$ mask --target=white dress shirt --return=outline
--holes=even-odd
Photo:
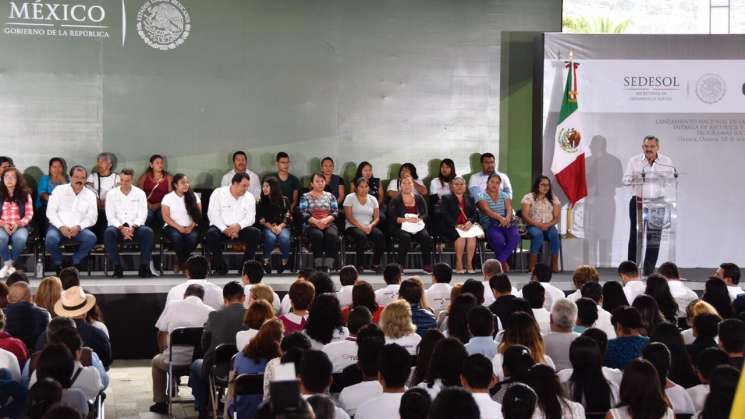
[[[430,195],[437,195],[440,197],[451,194],[450,183],[444,183],[437,177],[430,182]]]
[[[356,412],[355,419],[365,419],[400,418],[399,410],[401,399],[404,393],[382,393],[382,394],[363,403],[359,407]]]
[[[603,309],[601,305],[598,305],[598,318],[595,323],[593,327],[597,328],[601,330],[606,333],[608,339],[616,338],[615,328],[613,326],[611,320],[612,315],[607,310]]]
[[[655,161],[651,165],[643,153],[629,159],[623,178],[624,185],[633,185],[633,190],[634,196],[648,198],[652,198],[661,196],[663,191],[656,185],[649,182],[644,183],[644,188],[642,191],[642,172],[648,180],[657,177],[670,177],[674,175],[673,162],[668,156],[658,153]]]
[[[323,346],[322,351],[326,353],[332,363],[334,373],[340,372],[346,367],[357,363],[357,356],[358,346],[355,337],[348,337],[347,339],[338,341],[333,341]]]
[[[346,387],[342,390],[339,396],[339,401],[342,408],[351,416],[355,416],[359,407],[365,402],[383,394],[383,388],[379,381],[375,380],[370,381],[364,381],[354,385]]]
[[[706,398],[710,392],[710,388],[709,384],[701,384],[694,386],[687,389],[686,390],[692,401],[696,412],[702,411]]]
[[[252,194],[256,202],[260,201],[261,191],[261,181],[258,175],[254,172],[248,169],[244,172],[249,175],[249,188],[248,192]],[[237,173],[234,169],[224,175],[221,181],[221,187],[230,186],[232,181],[233,176]]]
[[[565,297],[568,299],[568,300],[576,303],[580,298],[582,298],[581,292],[580,290],[576,290],[576,291],[572,293]]]
[[[385,306],[397,299],[398,299],[398,293],[400,284],[390,284],[382,288],[375,291],[375,295],[376,301],[378,305]]]
[[[669,279],[668,282],[671,294],[677,303],[678,307],[677,317],[686,317],[686,308],[691,302],[698,299],[698,295],[684,284],[681,280]]]
[[[291,312],[292,304],[291,300],[289,296],[289,292],[282,297],[282,300],[280,306],[280,313],[283,314],[287,314]]]
[[[71,184],[64,184],[56,187],[50,196],[48,201],[46,213],[49,223],[58,229],[63,226],[71,227],[78,226],[82,229],[90,227],[96,224],[98,214],[96,197],[94,193],[87,188],[83,188],[77,195],[73,190]]]
[[[224,302],[222,291],[222,288],[213,283],[212,283],[205,279],[196,280],[190,279],[170,289],[167,295],[167,299],[166,304],[176,301],[184,300],[184,294],[189,285],[198,284],[204,288],[204,303],[216,310],[223,308]]]
[[[252,301],[250,298],[250,292],[255,284],[245,284],[244,287],[244,291],[246,298],[244,302],[244,307],[248,309],[248,307]],[[276,315],[280,312],[280,298],[276,292],[272,291],[273,295],[271,304]]]
[[[131,189],[128,194],[124,194],[119,186],[109,191],[105,202],[106,218],[109,226],[120,227],[127,223],[130,227],[144,225],[147,218],[147,198],[143,190],[135,186],[131,186]]]
[[[739,294],[745,293],[745,291],[738,285],[728,285],[727,287],[730,297],[730,298],[733,302]]]
[[[247,329],[249,330],[238,331],[236,334],[236,345],[240,352],[247,345],[248,345],[253,337],[255,337],[258,333],[258,329]]]
[[[86,182],[87,188],[93,192],[97,199],[105,200],[109,191],[118,186],[120,182],[119,174],[113,172],[108,176],[101,176],[95,172],[89,175]]]
[[[577,402],[564,398],[563,401],[565,402],[560,404],[561,408],[561,419],[568,419],[585,418],[585,411],[583,405]],[[546,419],[545,413],[541,409],[537,405],[532,416],[532,419]]]
[[[646,282],[640,279],[636,280],[632,280],[625,283],[623,289],[625,295],[629,304],[632,305],[635,298],[639,295],[644,293],[646,288]]]
[[[488,280],[483,280],[482,283],[484,287],[484,301],[482,305],[487,306],[487,307],[493,303],[495,302],[495,298],[493,294]]]
[[[671,387],[665,388],[665,393],[671,404],[673,411],[677,414],[691,414],[695,413],[695,408],[692,399],[686,390],[682,386],[675,384]]]
[[[420,335],[416,333],[411,333],[411,334],[398,338],[394,339],[387,336],[385,338],[385,344],[391,344],[395,343],[401,346],[405,349],[412,355],[416,355],[417,346],[422,339]]]
[[[479,408],[480,414],[480,419],[502,419],[503,417],[501,411],[501,404],[495,401],[486,393],[471,393]]]
[[[532,309],[533,314],[537,324],[538,324],[541,334],[545,336],[550,332],[550,312],[544,308],[537,309]]]
[[[190,296],[179,301],[172,301],[167,303],[163,311],[154,326],[161,332],[166,332],[170,335],[176,328],[187,327],[203,327],[207,320],[210,312],[214,311],[214,308],[204,304],[202,300],[196,296]],[[193,349],[189,347],[173,347],[173,365],[187,365],[191,362]],[[163,353],[167,360],[169,350],[167,347]]]
[[[177,224],[182,227],[189,227],[194,221],[188,212],[185,203],[184,196],[178,196],[174,190],[163,197],[160,206],[169,208],[169,217]],[[199,196],[195,194],[196,201],[199,205],[200,201]]]
[[[245,228],[254,224],[256,211],[256,200],[252,194],[247,193],[237,198],[232,195],[230,191],[230,186],[216,188],[211,195],[208,211],[208,216],[211,226],[217,227],[220,231],[224,231],[228,226],[238,223],[241,229]]]
[[[4,369],[8,370],[12,380],[21,383],[21,372],[19,364],[17,359],[15,355],[11,352],[0,348],[0,369]]]
[[[346,285],[342,286],[340,290],[336,292],[336,295],[341,307],[343,308],[349,306],[353,304],[352,297],[353,285]]]
[[[486,190],[487,182],[490,175],[481,171],[471,175],[468,185],[468,189],[471,197],[475,198],[477,197]],[[505,191],[511,200],[513,197],[513,193],[509,177],[504,173],[497,171],[494,172],[499,175],[501,179],[500,186],[500,191]]]
[[[433,310],[435,315],[437,315],[442,311],[448,309],[450,302],[450,296],[452,288],[448,283],[433,283],[425,292],[428,304]]]

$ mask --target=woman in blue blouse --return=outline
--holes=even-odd
[[[49,160],[48,170],[48,174],[41,177],[38,183],[35,204],[35,208],[39,208],[45,206],[52,192],[56,187],[56,186],[68,183],[68,180],[65,174],[65,161],[59,157],[54,157]]]
[[[333,266],[338,253],[338,245],[339,239],[337,226],[334,221],[338,216],[338,201],[331,193],[325,191],[326,181],[323,175],[319,173],[314,173],[311,178],[311,190],[303,195],[300,200],[299,209],[305,222],[304,233],[311,243],[311,248],[314,259],[314,268],[319,269],[331,270]]]
[[[519,229],[511,224],[513,215],[512,204],[508,194],[500,190],[501,178],[498,174],[494,173],[488,177],[485,191],[477,198],[481,225],[485,232],[486,239],[502,266],[504,273],[510,269],[507,260],[516,248],[520,239]]]

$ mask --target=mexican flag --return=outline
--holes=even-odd
[[[587,185],[585,169],[585,157],[589,155],[588,140],[583,137],[580,115],[578,109],[577,70],[578,64],[574,62],[570,52],[570,58],[566,68],[568,68],[559,119],[555,135],[554,153],[551,170],[568,199],[574,215],[569,217],[568,233],[583,238],[583,223],[581,219],[576,219],[577,216],[581,217],[583,200],[587,195]]]

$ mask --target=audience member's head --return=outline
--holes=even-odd
[[[378,357],[385,343],[385,339],[381,330],[374,324],[369,324],[361,328],[357,337],[357,366],[365,378],[370,379],[377,379],[378,373]]]
[[[501,296],[511,294],[512,286],[508,276],[505,274],[501,273],[491,277],[489,280],[489,284],[493,294],[497,298]]]
[[[406,391],[401,398],[399,410],[400,419],[427,419],[432,400],[429,394],[424,388],[414,387]]]
[[[353,286],[357,280],[359,276],[359,274],[355,266],[351,265],[344,265],[339,271],[340,282],[342,286]]]
[[[659,309],[667,321],[672,322],[677,322],[678,305],[671,293],[668,281],[665,277],[659,274],[652,274],[647,277],[646,288],[644,294],[648,295],[655,299]]]
[[[665,344],[658,342],[653,342],[645,346],[642,351],[642,355],[644,359],[652,363],[657,371],[660,383],[666,383],[670,371],[671,363],[671,352]]]
[[[448,314],[447,323],[449,336],[459,339],[463,344],[467,343],[471,336],[468,327],[467,317],[470,310],[478,305],[476,298],[472,295],[468,293],[462,293],[451,302]]]
[[[417,346],[416,364],[412,376],[412,385],[417,385],[426,379],[426,377],[434,348],[442,340],[446,337],[437,329],[429,329],[424,334],[421,340]]]
[[[582,297],[576,301],[577,313],[577,318],[576,323],[577,325],[587,327],[587,328],[592,327],[598,318],[598,307],[594,301],[589,298]]]
[[[465,419],[480,419],[481,415],[477,404],[472,394],[461,388],[453,387],[449,387],[440,391],[432,402],[429,413],[428,419],[450,419],[454,418]]]
[[[660,310],[656,300],[651,296],[644,294],[640,294],[633,300],[632,307],[638,310],[642,323],[642,327],[641,334],[648,336],[654,333],[654,331],[658,325],[666,321],[666,320],[663,314]]]
[[[405,384],[410,372],[411,357],[406,349],[399,345],[395,344],[386,344],[381,350],[378,357],[378,361],[379,379],[384,390],[403,392],[405,388]]]
[[[536,362],[545,362],[545,348],[538,324],[532,315],[524,312],[515,312],[510,317],[510,322],[504,330],[501,342],[498,347],[498,352],[503,353],[509,347],[517,344],[524,345],[530,350],[531,354]]]
[[[611,389],[603,374],[602,367],[604,356],[595,340],[585,336],[579,336],[570,343],[569,354],[569,359],[572,366],[572,373],[568,384],[569,398],[584,405],[587,410],[595,412],[606,411],[611,407]]]
[[[745,350],[745,322],[738,319],[729,319],[722,321],[719,325],[719,329],[718,334],[720,347],[732,357],[742,357]]]
[[[464,388],[471,392],[486,392],[496,384],[497,379],[493,372],[493,366],[491,361],[482,354],[474,354],[467,357],[463,364],[461,375],[461,383]]]
[[[453,270],[448,264],[444,263],[436,263],[432,268],[432,277],[433,283],[449,283],[451,282]]]
[[[502,264],[496,259],[487,259],[482,265],[482,269],[483,277],[485,281],[489,281],[493,276],[503,273]]]
[[[184,272],[186,277],[190,279],[206,279],[209,271],[209,263],[206,257],[199,255],[195,255],[188,258],[186,262],[186,268]]]
[[[65,346],[76,360],[80,357],[80,351],[83,345],[83,341],[77,329],[75,328],[66,327],[49,334],[49,343],[57,343]]]
[[[396,264],[389,264],[384,267],[383,273],[383,278],[386,284],[397,284],[401,282],[402,269],[401,269],[400,265]]]
[[[572,280],[576,289],[580,290],[585,283],[590,282],[599,282],[599,274],[596,268],[592,266],[588,265],[579,265],[576,269],[572,276]]]
[[[375,293],[371,284],[363,280],[359,280],[353,285],[352,292],[352,307],[365,306],[371,313],[375,313],[379,308],[375,298]]]
[[[602,297],[603,299],[602,291],[602,287],[599,283],[595,282],[589,282],[584,284],[580,290],[581,296],[587,298],[591,299],[593,301],[598,305],[602,303]]]
[[[493,335],[494,327],[494,315],[488,308],[481,305],[477,305],[469,310],[467,317],[467,323],[471,335],[475,337],[490,337]]]
[[[274,293],[271,287],[265,284],[258,283],[250,287],[249,294],[249,302],[257,301],[262,300],[267,302],[271,304],[274,302]]]
[[[331,362],[326,354],[321,351],[311,349],[304,352],[298,373],[301,382],[301,386],[303,393],[308,394],[325,393],[331,384],[333,367]]]
[[[45,379],[38,379],[36,383],[30,388],[26,397],[25,408],[25,416],[29,419],[41,419],[50,408],[61,401],[63,388],[58,382],[50,378]]]
[[[248,261],[244,262],[241,273],[242,279],[244,283],[251,284],[259,284],[264,276],[264,270],[262,266],[259,261],[253,260]]]
[[[531,276],[531,281],[546,282],[550,282],[552,278],[552,272],[550,267],[546,264],[542,263],[535,264],[535,266]]]
[[[468,279],[462,285],[460,290],[462,294],[468,293],[473,295],[476,299],[478,304],[484,304],[484,286],[483,282],[473,279]]]
[[[614,326],[618,336],[625,336],[638,335],[643,327],[640,313],[635,307],[621,307],[613,311],[611,321]]]
[[[717,367],[721,365],[730,365],[729,355],[717,347],[709,347],[700,352],[697,358],[697,374],[701,382],[705,384],[708,384],[710,380],[711,372]]]
[[[310,405],[313,410],[316,419],[335,419],[336,409],[335,405],[328,395],[322,394],[314,394],[306,399]]]
[[[719,316],[712,314],[702,314],[695,317],[694,318],[692,327],[694,336],[698,337],[707,338],[713,340],[717,336],[719,323],[723,320]]]
[[[95,296],[85,293],[81,287],[72,287],[63,291],[60,298],[55,305],[54,311],[58,316],[76,318],[85,318],[88,313],[96,306],[96,300]]]
[[[503,354],[503,362],[502,367],[505,377],[509,377],[510,380],[514,382],[525,382],[527,374],[530,369],[535,363],[534,359],[529,348],[523,345],[515,344],[507,348]]]
[[[431,357],[429,369],[426,380],[428,387],[431,388],[435,384],[435,380],[439,379],[443,386],[460,386],[460,375],[462,371],[463,363],[465,359],[468,355],[463,344],[456,338],[449,337],[438,342],[435,347]]]
[[[630,305],[625,294],[621,283],[614,281],[606,281],[602,287],[602,308],[611,314],[618,307]]]
[[[550,318],[551,330],[555,332],[571,332],[577,320],[577,307],[575,303],[567,299],[559,299],[558,301],[554,302],[551,311]]]
[[[52,314],[54,313],[54,306],[59,299],[60,299],[63,288],[60,279],[54,276],[44,278],[39,284],[34,299],[37,306],[45,309]]]
[[[80,282],[79,273],[78,269],[73,266],[62,269],[59,274],[59,278],[61,282],[62,289],[65,290],[72,287],[76,286],[80,286]]]
[[[297,280],[303,280],[310,281],[311,276],[316,272],[314,269],[310,268],[302,268],[298,270],[297,275]]]
[[[717,276],[724,280],[727,285],[738,285],[741,277],[741,272],[739,266],[733,263],[722,263],[717,271]]]
[[[72,376],[74,372],[74,358],[69,349],[62,344],[54,343],[46,346],[39,356],[36,370],[37,378],[40,381],[49,378],[58,382],[62,387],[66,389],[70,387],[72,383]]]
[[[305,331],[310,338],[325,345],[325,344],[330,343],[333,337],[334,333],[342,330],[342,317],[340,305],[335,293],[325,293],[316,296],[310,309]]]
[[[203,286],[199,284],[194,283],[189,285],[186,289],[183,297],[184,299],[193,296],[199,298],[200,300],[204,300],[205,291]]]
[[[740,371],[731,365],[723,365],[715,368],[710,375],[709,393],[706,398],[703,409],[700,415],[701,419],[718,418],[726,419],[731,411],[737,388],[740,375]]]
[[[532,309],[538,309],[543,307],[545,300],[545,290],[541,283],[537,281],[531,281],[525,285],[522,289],[522,296],[529,304]]]
[[[20,282],[16,282],[9,286],[8,303],[11,304],[15,304],[21,302],[31,302],[31,290],[29,284],[25,282],[21,281]]]
[[[280,347],[282,352],[286,352],[293,348],[297,349],[301,351],[305,351],[311,349],[312,345],[308,337],[304,334],[299,332],[295,332],[290,334],[286,336],[281,340]]]
[[[386,306],[381,315],[380,326],[387,338],[396,339],[415,333],[416,327],[412,321],[412,314],[410,304],[404,300],[400,299],[394,301]]]
[[[638,266],[635,262],[627,260],[619,264],[617,271],[619,276],[625,284],[630,280],[636,280],[640,278],[640,272]]]
[[[608,340],[608,336],[603,330],[596,328],[588,328],[580,335],[594,340],[598,346],[604,357],[607,349]]]
[[[405,280],[400,283],[399,292],[399,297],[407,301],[411,305],[419,305],[423,294],[423,290],[421,285],[416,281],[410,278]]]
[[[368,324],[372,323],[372,314],[369,309],[363,306],[358,306],[353,309],[349,312],[348,322],[347,326],[351,335],[356,336],[359,330],[364,326]]]
[[[708,278],[705,284],[705,289],[702,300],[708,303],[715,308],[721,317],[726,318],[732,317],[733,313],[730,295],[727,286],[723,280],[715,276]]]
[[[657,269],[657,273],[662,276],[668,280],[676,280],[680,279],[679,269],[675,263],[669,261],[661,264]]]
[[[284,333],[284,328],[282,322],[276,319],[269,319],[260,328],[257,333],[243,349],[243,354],[257,363],[270,360],[281,356],[280,343]]]
[[[265,321],[275,318],[273,307],[265,300],[258,300],[252,302],[246,310],[243,319],[243,324],[250,329],[259,330]]]
[[[663,385],[660,381],[659,375],[653,364],[644,359],[637,358],[628,363],[624,369],[623,376],[620,387],[619,401],[618,406],[625,406],[629,411],[631,417],[658,418],[664,417],[668,408],[668,400],[665,395]]]
[[[535,364],[528,372],[526,379],[526,384],[530,386],[536,393],[538,397],[538,406],[545,415],[545,417],[553,417],[557,418],[562,417],[562,399],[564,395],[563,389],[556,374],[552,368],[543,364]]]
[[[232,304],[243,304],[245,297],[245,293],[244,288],[241,284],[236,281],[229,281],[223,288],[223,293],[224,303],[226,306]]]
[[[6,281],[6,285],[10,287],[14,284],[19,282],[23,282],[27,284],[31,284],[27,276],[24,271],[16,270],[18,271],[15,271],[9,275]]]
[[[315,290],[314,286],[311,282],[303,280],[296,280],[290,287],[289,292],[289,296],[293,310],[298,311],[303,311],[308,309],[312,303],[315,295]]]
[[[530,419],[533,417],[537,403],[537,396],[534,390],[525,384],[517,383],[507,389],[503,396],[502,403],[502,414],[504,418],[515,419]]]
[[[335,291],[334,284],[330,277],[328,273],[320,271],[316,271],[311,275],[310,282],[314,284],[315,290],[315,294],[320,295],[326,293],[334,293]]]

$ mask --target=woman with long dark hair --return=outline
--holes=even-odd
[[[552,192],[552,186],[550,180],[547,176],[539,176],[534,182],[531,191],[521,199],[521,216],[527,226],[527,230],[531,241],[528,264],[528,271],[532,272],[537,262],[538,256],[545,239],[549,242],[552,272],[559,272],[558,259],[560,244],[559,232],[556,226],[560,220],[560,201]]]
[[[0,256],[4,265],[0,269],[0,279],[4,279],[15,271],[15,264],[26,245],[29,233],[28,227],[33,217],[34,209],[31,191],[29,190],[21,173],[14,167],[10,167],[3,172],[0,184]]]
[[[671,293],[668,281],[664,276],[657,274],[652,274],[647,279],[647,283],[645,293],[655,299],[659,309],[667,321],[673,323],[677,323],[677,316],[679,308],[677,303]]]
[[[573,369],[558,372],[558,376],[571,400],[582,404],[587,412],[607,412],[614,402],[618,400],[618,388],[609,378],[605,376],[602,368],[603,354],[597,342],[588,337],[579,336],[571,343],[569,357]]]
[[[334,174],[335,164],[334,160],[331,157],[327,156],[321,160],[321,173],[324,177],[326,182],[325,191],[330,193],[336,197],[339,205],[341,204],[345,196],[345,187],[344,180],[338,175]]]
[[[358,280],[354,285],[352,291],[352,305],[342,308],[342,319],[346,325],[349,314],[355,307],[364,306],[371,312],[373,323],[378,324],[384,307],[376,303],[374,289],[369,283],[363,280]]]
[[[700,381],[696,375],[688,351],[678,328],[674,325],[670,323],[663,323],[658,325],[653,335],[650,336],[650,342],[659,342],[665,344],[671,353],[671,363],[669,375],[670,380],[686,388],[700,384]]]
[[[363,161],[358,164],[353,180],[351,191],[356,193],[356,187],[355,185],[358,180],[363,178],[367,180],[369,189],[368,194],[376,197],[381,207],[384,203],[385,198],[383,188],[382,189],[380,178],[374,177],[372,165],[368,161]]]
[[[349,331],[342,323],[341,309],[336,295],[332,293],[324,293],[316,296],[310,308],[307,323],[305,329],[305,334],[310,338],[313,349],[321,350],[323,346],[333,341],[344,340],[349,336]]]
[[[174,177],[165,169],[165,159],[160,154],[154,154],[149,159],[148,167],[138,180],[137,184],[145,193],[147,197],[148,212],[146,224],[152,228],[159,228],[163,226],[162,207],[161,208],[163,197],[173,190],[172,182]]]
[[[724,319],[732,317],[733,313],[728,287],[722,279],[712,276],[706,281],[704,294],[703,295],[702,300],[708,303],[715,308],[720,316]]]
[[[428,370],[432,354],[437,343],[446,338],[438,329],[430,329],[425,333],[416,349],[416,365],[407,385],[409,387],[415,386],[424,381]]]
[[[609,313],[613,313],[616,308],[630,305],[623,290],[623,286],[621,283],[614,281],[606,281],[602,287],[602,293],[603,299],[602,308]]]
[[[360,178],[355,181],[355,192],[351,193],[345,197],[342,204],[344,209],[346,235],[353,241],[356,251],[356,265],[359,272],[369,266],[375,272],[382,272],[381,260],[385,247],[385,236],[379,227],[381,220],[380,213],[380,204],[375,196],[369,193],[368,179]],[[373,249],[372,265],[365,264],[365,251],[369,244]]]
[[[441,161],[439,168],[438,176],[433,179],[430,184],[430,195],[437,196],[441,199],[442,197],[451,193],[451,187],[450,183],[456,176],[455,166],[453,160],[449,158],[446,158]]]
[[[257,206],[257,218],[259,223],[263,228],[263,252],[264,268],[268,275],[271,271],[271,254],[275,244],[278,242],[281,254],[281,265],[276,268],[279,275],[288,268],[290,248],[290,231],[289,227],[290,209],[290,202],[282,193],[279,182],[276,177],[268,177],[262,182],[261,195],[260,200]]]
[[[677,414],[691,414],[695,413],[695,407],[689,394],[683,387],[669,379],[669,374],[671,366],[671,356],[670,351],[665,344],[658,342],[652,342],[643,349],[642,354],[643,358],[654,365],[664,392],[673,410]]]
[[[512,314],[509,322],[502,335],[502,339],[497,348],[497,354],[493,361],[495,372],[497,379],[502,379],[506,376],[506,372],[502,371],[502,366],[504,354],[512,345],[523,345],[528,348],[533,359],[537,363],[542,363],[554,368],[555,366],[552,359],[545,353],[545,348],[543,339],[538,324],[532,315],[521,311]]]
[[[552,368],[541,364],[536,364],[531,368],[526,377],[526,384],[530,386],[536,393],[538,397],[537,414],[533,417],[547,419],[564,419],[583,418],[585,415],[585,410],[582,404],[569,400],[564,396],[564,392],[556,374]]]
[[[620,400],[617,407],[610,410],[605,419],[674,419],[675,415],[669,405],[661,385],[659,377],[655,368],[650,362],[642,359],[634,359],[625,367],[620,389]]]
[[[449,337],[453,337],[458,339],[465,345],[471,337],[467,322],[468,312],[479,304],[476,299],[471,293],[460,293],[451,304],[448,312],[447,327],[447,332]]]
[[[413,188],[414,193],[423,196],[427,196],[428,192],[426,187],[424,184],[419,178],[416,167],[411,162],[406,162],[401,165],[399,169],[397,178],[390,181],[388,185],[387,192],[389,199],[393,199],[399,195],[402,180],[407,177],[412,177],[414,185]]]
[[[740,372],[732,366],[728,365],[722,365],[717,367],[712,371],[710,381],[710,390],[699,418],[702,419],[726,419],[730,417],[730,413],[735,396],[740,375]]]
[[[632,304],[632,307],[637,309],[641,317],[642,323],[642,328],[641,333],[645,336],[651,336],[658,325],[666,321],[666,320],[659,308],[656,300],[652,297],[646,294],[641,294],[637,296]]]
[[[515,344],[506,349],[501,360],[501,369],[505,378],[498,382],[493,391],[493,399],[501,403],[503,403],[509,389],[520,383],[526,383],[526,378],[529,371],[535,363],[531,353],[530,349],[523,345]]]
[[[485,233],[486,239],[502,266],[502,271],[506,273],[510,270],[507,261],[519,244],[520,236],[518,228],[512,224],[512,201],[509,195],[500,188],[502,180],[498,174],[494,173],[488,177],[485,191],[476,198],[480,216],[480,223]]]
[[[187,259],[196,247],[199,236],[198,225],[202,219],[200,198],[191,190],[188,177],[181,173],[174,175],[171,184],[172,191],[163,197],[161,204],[162,215],[165,225],[163,233],[170,243],[177,257],[177,264],[173,270],[177,273],[184,271]]]
[[[445,338],[437,343],[432,354],[425,382],[422,383],[418,386],[426,389],[434,399],[440,391],[446,387],[455,386],[461,387],[460,377],[463,364],[468,355],[463,344],[458,340],[454,338]]]

